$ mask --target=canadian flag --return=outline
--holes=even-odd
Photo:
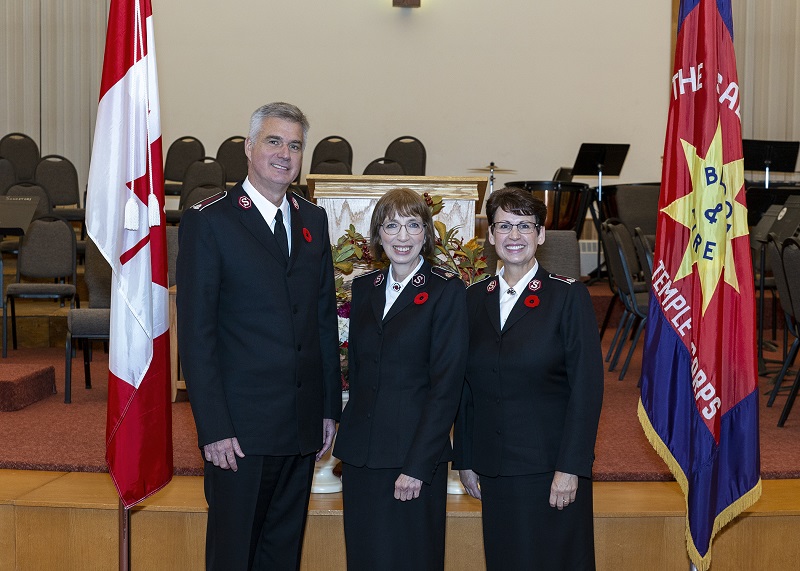
[[[106,446],[106,461],[123,505],[129,508],[160,489],[170,481],[173,473],[168,324],[168,288],[160,118],[151,0],[111,0],[103,70],[88,185],[86,220],[88,233],[113,269]]]

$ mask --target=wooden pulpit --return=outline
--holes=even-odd
[[[331,243],[335,243],[352,224],[358,232],[367,237],[369,233],[369,224],[373,210],[379,198],[389,190],[397,188],[408,188],[417,192],[442,197],[444,209],[435,217],[449,228],[459,227],[458,237],[466,241],[475,235],[476,210],[482,203],[487,184],[487,177],[448,177],[388,175],[332,175],[312,174],[307,177],[309,196],[327,212]]]

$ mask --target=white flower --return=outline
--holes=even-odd
[[[338,323],[339,341],[340,345],[348,341],[349,337],[349,318],[344,318],[337,315]]]

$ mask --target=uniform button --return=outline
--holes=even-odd
[[[373,385],[372,388],[373,391],[377,391],[377,386],[375,385]]]
[[[498,373],[498,368],[496,367],[491,370],[496,373],[497,371]]]
[[[298,310],[297,306],[294,306],[293,311],[294,314],[297,314],[299,310]]]
[[[499,436],[501,434],[501,430],[497,429],[499,430],[496,430],[496,432]]]
[[[302,385],[303,384],[299,381],[298,380],[296,384],[297,388],[300,388]]]
[[[377,333],[378,335],[382,335],[382,329],[378,328],[380,329],[377,329]]]
[[[501,403],[501,399],[498,398],[496,401],[496,405],[497,403],[498,405]]]
[[[371,412],[370,414],[369,412],[367,415],[368,418],[371,418],[372,416]]]
[[[298,344],[297,347],[297,351],[301,351],[301,349],[302,345],[300,344]]]
[[[372,361],[376,364],[378,363],[378,359],[376,358]]]
[[[500,337],[497,337],[496,339],[496,343],[500,343],[501,340]]]

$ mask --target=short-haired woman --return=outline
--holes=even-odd
[[[536,249],[545,242],[546,207],[543,202],[522,189],[503,189],[492,194],[487,203],[488,240],[504,264],[498,275],[469,287],[467,294],[470,335],[466,381],[454,434],[455,466],[468,493],[482,501],[483,537],[488,571],[519,569],[584,571],[595,569],[591,472],[603,391],[603,367],[597,321],[587,288],[575,279],[550,273],[535,260]]]

